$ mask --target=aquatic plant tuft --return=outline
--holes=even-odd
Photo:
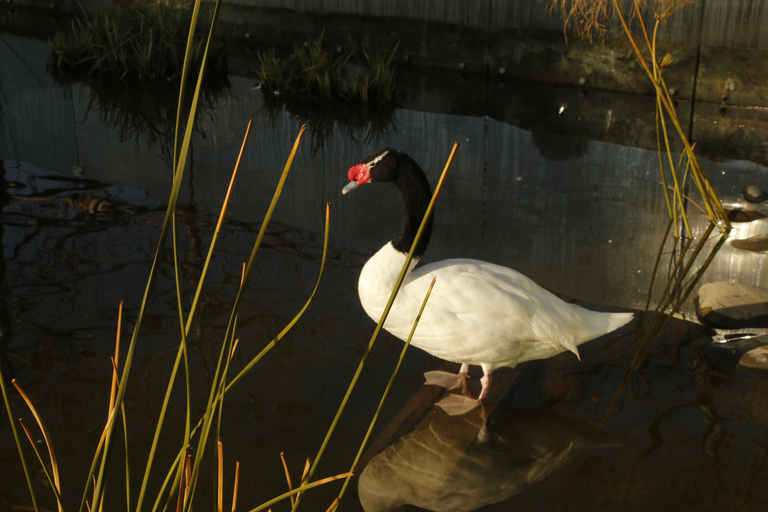
[[[91,14],[84,12],[73,20],[71,33],[57,32],[51,40],[51,65],[55,72],[67,74],[81,74],[117,78],[123,80],[162,81],[178,83],[182,72],[193,9],[191,0],[117,0],[112,8]],[[210,75],[226,74],[228,69],[225,48],[221,40],[215,39],[210,47],[206,73]],[[199,69],[206,43],[205,37],[195,37],[191,50],[192,70]],[[207,34],[211,24],[201,21],[196,24],[196,35]]]
[[[256,70],[264,92],[272,96],[281,98],[303,96],[313,97],[325,100],[337,99],[367,103],[389,103],[397,101],[396,72],[392,63],[398,48],[397,44],[392,50],[372,52],[365,51],[344,53],[338,50],[328,50],[323,45],[322,33],[316,40],[295,46],[292,53],[286,58],[277,56],[275,50],[271,49],[263,54],[259,53],[260,69]]]

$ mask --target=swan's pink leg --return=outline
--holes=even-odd
[[[478,397],[478,401],[481,401],[485,399],[488,393],[490,386],[492,378],[491,379],[491,374],[484,374],[481,380],[482,388],[480,393]]]

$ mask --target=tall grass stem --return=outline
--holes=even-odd
[[[333,434],[342,414],[372,351],[376,341],[409,268],[416,248],[436,202],[458,147],[458,142],[455,142],[431,199],[401,271],[380,319],[375,328],[371,338],[339,407],[308,473],[308,479],[311,479]],[[291,511],[296,511],[300,503],[299,497]]]

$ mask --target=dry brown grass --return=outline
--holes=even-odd
[[[695,0],[549,0],[548,12],[560,15],[564,22],[564,31],[592,41],[593,37],[603,38],[611,28],[612,22],[616,20],[616,11],[618,7],[628,20],[651,13],[657,18],[664,18]]]

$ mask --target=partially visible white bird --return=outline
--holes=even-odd
[[[407,339],[422,301],[433,278],[438,280],[410,343],[436,357],[463,364],[458,375],[441,372],[427,372],[427,382],[453,389],[465,382],[469,365],[481,365],[483,372],[482,389],[477,400],[452,395],[439,404],[451,414],[460,414],[472,409],[487,396],[493,370],[504,366],[513,367],[524,361],[549,358],[567,350],[579,357],[578,345],[620,328],[632,320],[634,314],[595,312],[567,303],[511,268],[472,259],[448,259],[413,269],[429,244],[432,224],[431,218],[413,255],[412,263],[384,325],[385,329],[400,339]],[[370,182],[393,182],[401,192],[406,211],[399,234],[370,258],[361,272],[358,289],[363,308],[374,321],[379,321],[431,199],[431,188],[423,171],[413,159],[401,151],[387,148],[372,153],[348,171],[350,182],[343,190],[344,194]]]

